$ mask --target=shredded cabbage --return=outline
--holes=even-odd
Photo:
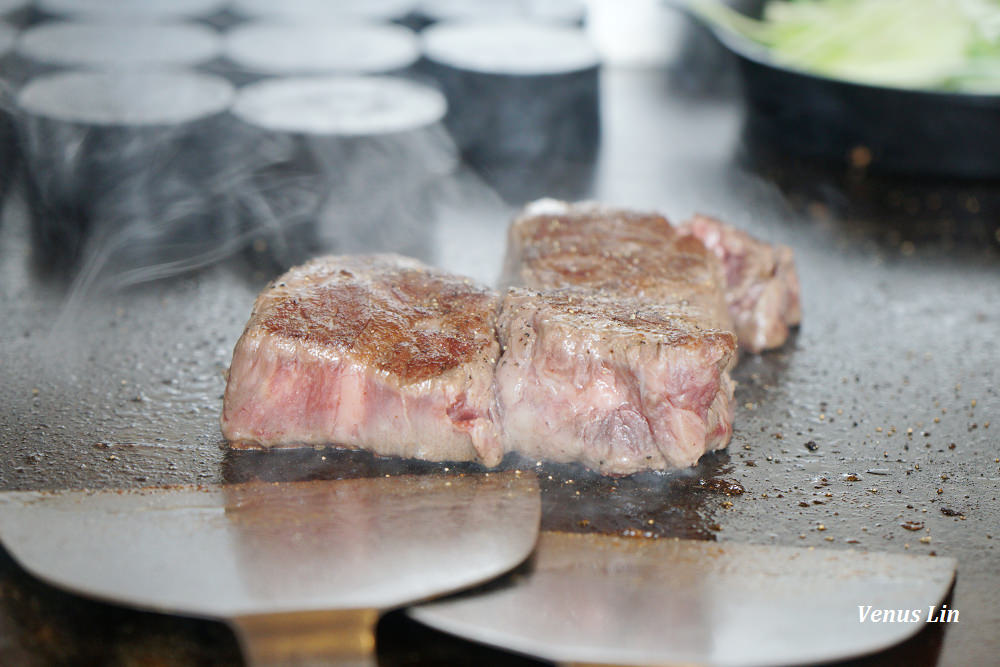
[[[695,0],[692,8],[706,18],[766,47],[777,63],[842,80],[892,87],[986,93],[1000,93],[1000,0],[768,0],[761,20],[751,19],[714,0]]]

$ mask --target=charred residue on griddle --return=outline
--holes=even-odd
[[[538,477],[542,495],[542,529],[569,532],[590,532],[643,538],[678,537],[692,539],[715,540],[715,532],[709,526],[718,521],[711,516],[718,508],[705,489],[732,497],[744,492],[740,482],[727,478],[733,471],[729,456],[722,451],[704,457],[693,470],[640,473],[624,477],[605,476],[586,469],[583,465],[528,461],[515,455],[507,455],[499,469],[519,469]],[[226,483],[257,481],[302,481],[326,479],[346,479],[403,475],[448,474],[482,474],[488,470],[475,463],[441,463],[374,456],[368,452],[327,447],[316,448],[264,450],[225,450],[222,466],[223,478]],[[731,509],[733,504],[727,500],[724,509]]]
[[[714,477],[709,479],[701,478],[698,482],[698,487],[704,490],[714,492],[723,493],[728,496],[739,495],[745,494],[745,489],[742,484],[735,480],[723,478]]]
[[[441,463],[392,457],[380,457],[366,451],[329,447],[312,448],[293,448],[269,450],[241,450],[226,448],[222,463],[222,478],[227,483],[237,483],[253,481],[280,482],[350,479],[405,475],[452,474],[466,474],[483,472],[487,469],[475,463]],[[502,469],[512,469],[511,461],[505,460]]]
[[[533,470],[537,474],[542,492],[542,529],[569,532],[589,532],[643,538],[676,537],[691,539],[715,540],[715,534],[708,526],[718,520],[712,516],[719,508],[710,495],[700,492],[699,480],[732,474],[732,464],[727,453],[719,452],[704,456],[694,469],[665,472],[645,472],[623,477],[609,477],[592,472],[577,464],[535,463]]]

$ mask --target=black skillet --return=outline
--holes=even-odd
[[[750,144],[777,150],[797,157],[814,158],[903,174],[987,179],[1000,177],[1000,95],[990,95],[901,89],[847,82],[794,69],[774,62],[767,49],[688,10],[688,14],[709,28],[726,50],[737,58],[746,105],[745,137]],[[764,2],[740,3],[739,9],[750,16],[760,16]]]

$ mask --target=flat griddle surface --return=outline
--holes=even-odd
[[[660,208],[677,222],[696,211],[715,215],[794,248],[803,285],[804,326],[781,351],[743,358],[737,370],[735,437],[726,451],[706,456],[694,470],[606,479],[577,468],[510,459],[504,465],[538,470],[543,489],[543,528],[835,548],[859,548],[957,557],[960,571],[950,607],[961,610],[961,623],[929,628],[884,661],[903,657],[914,664],[990,664],[1000,650],[1000,503],[1000,352],[1000,264],[997,190],[984,185],[886,182],[858,172],[840,174],[741,154],[740,111],[734,100],[698,100],[667,89],[662,74],[611,72],[604,73],[603,149],[588,196],[623,205]],[[259,453],[226,451],[218,431],[224,370],[264,277],[250,275],[234,262],[201,273],[67,304],[63,286],[33,271],[24,209],[16,199],[9,202],[0,231],[0,311],[5,315],[0,355],[0,489],[46,489],[350,477],[429,471],[435,466],[330,449]],[[4,557],[0,565],[0,632],[13,640],[0,646],[0,656],[43,664],[70,661],[133,664],[153,655],[163,664],[237,661],[234,644],[222,626],[130,612],[65,596],[32,580]],[[433,233],[438,264],[488,281],[499,272],[508,210],[493,206],[464,216],[457,197]],[[460,661],[471,647],[389,617],[379,638],[384,664]]]

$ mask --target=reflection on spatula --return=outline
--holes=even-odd
[[[924,623],[889,623],[861,621],[859,609],[919,610],[926,621],[929,606],[937,605],[949,590],[956,568],[955,559],[849,551],[791,548],[682,540],[650,540],[543,532],[527,572],[513,574],[508,584],[411,608],[410,615],[437,629],[466,638],[558,662],[627,665],[787,665],[844,659],[889,647],[918,632]]]
[[[378,612],[483,582],[516,566],[528,556],[539,532],[540,498],[535,476],[512,473],[459,476],[405,476],[385,478],[118,491],[14,492],[0,494],[0,540],[22,567],[39,578],[73,592],[140,608],[227,620],[234,627],[249,661],[258,664],[363,664],[372,659],[373,631]]]

